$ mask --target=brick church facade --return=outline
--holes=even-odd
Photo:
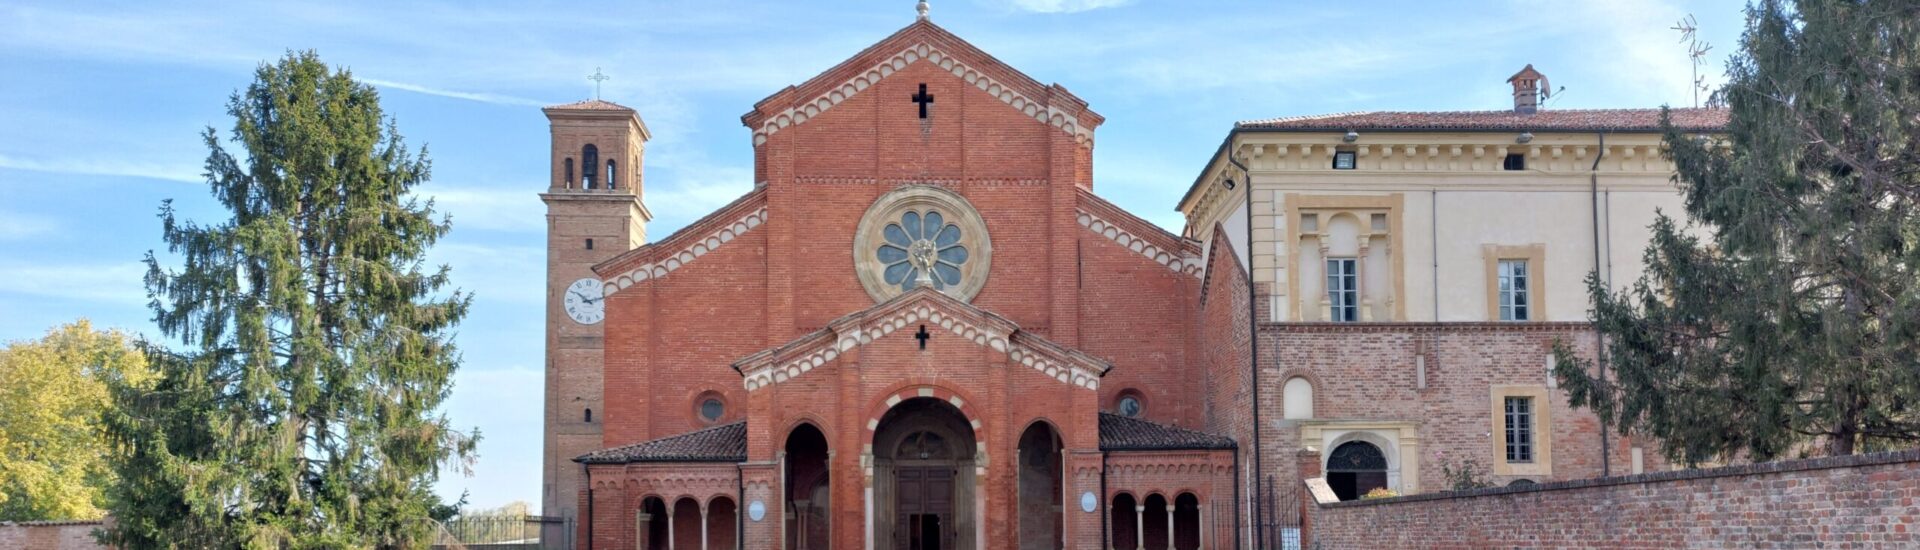
[[[1405,197],[1309,198],[1281,207],[1270,160],[1231,135],[1221,155],[1255,160],[1232,174],[1223,160],[1209,166],[1181,206],[1190,226],[1172,234],[1101,199],[1093,190],[1092,150],[1102,117],[1063,87],[1038,82],[926,19],[921,19],[817,76],[764,99],[741,119],[752,132],[755,189],[671,235],[648,242],[642,166],[648,129],[635,111],[599,99],[547,108],[553,140],[549,211],[549,284],[545,514],[576,518],[580,548],[998,549],[1231,548],[1248,543],[1261,479],[1341,475],[1350,491],[1380,486],[1409,492],[1441,489],[1431,450],[1490,455],[1487,416],[1506,394],[1539,398],[1524,418],[1560,446],[1534,445],[1550,470],[1496,463],[1502,481],[1597,476],[1598,423],[1544,390],[1542,358],[1553,341],[1592,342],[1580,323],[1455,323],[1407,316],[1408,295],[1365,301],[1371,322],[1343,326],[1280,306],[1286,297],[1328,292],[1276,284],[1275,228],[1304,208],[1336,226],[1343,214],[1375,220],[1383,256],[1361,251],[1357,265],[1399,265]],[[1630,441],[1612,448],[1625,461]]]
[[[1093,137],[1103,118],[1061,86],[1041,84],[923,18],[813,79],[770,96],[742,119],[753,131],[756,189],[664,239],[644,244],[640,153],[647,131],[633,111],[598,101],[548,108],[555,141],[555,182],[547,194],[555,252],[556,361],[579,362],[549,379],[550,415],[570,417],[548,435],[567,463],[550,465],[549,475],[580,484],[572,496],[584,535],[595,548],[1095,548],[1116,521],[1131,538],[1141,522],[1150,545],[1207,546],[1233,538],[1235,441],[1209,433],[1215,378],[1202,373],[1213,362],[1229,373],[1236,356],[1218,353],[1207,329],[1231,330],[1232,297],[1209,299],[1208,275],[1239,271],[1232,258],[1147,223],[1099,198],[1091,190]],[[1129,504],[1107,514],[1116,496]],[[1229,324],[1208,327],[1209,314]]]

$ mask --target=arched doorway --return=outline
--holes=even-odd
[[[1019,531],[1020,549],[1025,550],[1056,550],[1063,547],[1062,518],[1063,487],[1062,483],[1061,442],[1057,432],[1046,422],[1034,422],[1021,437],[1018,450],[1018,514],[1016,519]]]
[[[1371,443],[1363,441],[1350,441],[1337,446],[1329,456],[1326,471],[1326,480],[1341,501],[1358,499],[1374,489],[1387,487],[1387,460],[1380,448]]]
[[[1113,497],[1110,509],[1110,535],[1113,549],[1132,549],[1141,547],[1139,534],[1142,520],[1137,502],[1132,494],[1122,493]]]
[[[1174,539],[1173,549],[1178,550],[1196,550],[1200,548],[1202,539],[1201,532],[1202,527],[1198,498],[1192,493],[1180,493],[1174,501]]]
[[[738,550],[737,538],[738,520],[738,508],[733,500],[726,496],[718,496],[709,501],[706,512],[705,535],[702,548],[706,550]]]
[[[971,424],[962,412],[946,401],[930,398],[916,398],[900,402],[882,416],[874,435],[875,547],[898,550],[971,550],[976,548],[974,520],[976,445]]]
[[[1167,500],[1162,494],[1149,494],[1143,502],[1144,508],[1142,515],[1142,537],[1144,544],[1142,548],[1149,550],[1166,550],[1170,548],[1170,541],[1172,522]]]
[[[831,549],[830,516],[831,511],[827,440],[822,432],[811,424],[801,424],[789,433],[785,447],[786,518],[785,548],[792,550],[827,550]]]
[[[669,520],[665,503],[660,497],[654,496],[644,498],[641,505],[641,512],[645,514],[644,532],[640,533],[641,541],[640,547],[649,550],[666,550],[669,546]]]

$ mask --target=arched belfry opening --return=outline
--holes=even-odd
[[[1063,495],[1062,445],[1058,432],[1047,422],[1035,422],[1025,430],[1019,442],[1018,461],[1017,526],[1021,550],[1056,550],[1064,547],[1062,507]]]
[[[592,144],[588,144],[583,147],[582,153],[583,163],[582,161],[583,175],[581,189],[598,189],[597,174],[596,172],[599,158],[597,147]]]
[[[975,517],[977,445],[969,418],[947,401],[922,397],[900,402],[883,415],[875,431],[873,447],[873,470],[874,516],[871,523],[877,548],[900,550],[977,550]]]
[[[823,433],[811,424],[800,424],[789,433],[784,447],[785,491],[785,548],[792,550],[831,550],[831,507],[828,459],[828,443]]]

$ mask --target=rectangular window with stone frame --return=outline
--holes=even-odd
[[[1337,322],[1355,322],[1359,320],[1359,296],[1357,266],[1357,258],[1328,258],[1326,262],[1327,290],[1330,307],[1330,320]]]
[[[1504,399],[1505,417],[1505,460],[1509,463],[1533,463],[1533,445],[1534,437],[1533,414],[1533,401],[1531,397],[1523,397],[1509,396]]]
[[[1528,290],[1530,282],[1527,259],[1500,259],[1498,263],[1499,320],[1504,321],[1525,321],[1530,319],[1531,310]]]

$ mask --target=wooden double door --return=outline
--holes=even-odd
[[[895,543],[893,547],[897,550],[954,550],[957,532],[955,523],[954,500],[955,469],[950,466],[905,466],[895,469]]]

